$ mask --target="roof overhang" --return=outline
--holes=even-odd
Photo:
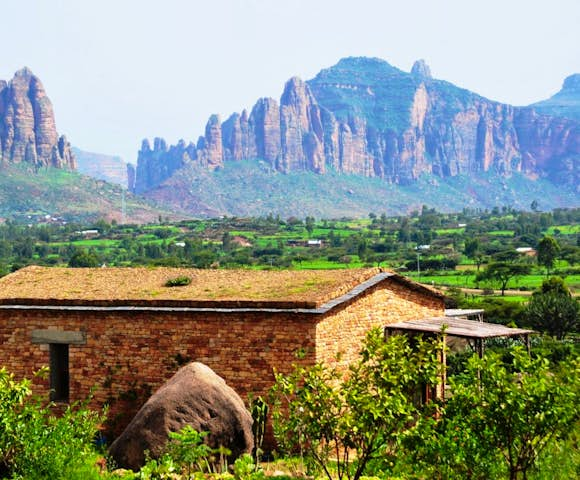
[[[484,313],[484,309],[445,309],[445,317],[461,317],[478,316]]]
[[[384,327],[386,332],[403,332],[424,333],[439,334],[444,333],[449,336],[454,336],[463,338],[480,339],[503,337],[525,336],[536,332],[532,330],[516,328],[512,328],[502,325],[470,320],[458,317],[434,317],[424,319],[401,322],[389,324]]]

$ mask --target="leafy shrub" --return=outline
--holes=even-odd
[[[166,281],[165,285],[166,287],[170,287],[185,286],[190,284],[191,282],[191,278],[186,276],[181,276],[179,277],[173,278]]]
[[[56,480],[97,479],[99,475],[95,462],[98,456],[93,441],[97,434],[98,427],[104,419],[104,415],[90,410],[83,404],[74,404],[67,407],[62,415],[57,418],[51,411],[51,404],[44,405],[40,398],[32,396],[30,379],[18,380],[4,368],[0,368],[0,456],[0,477],[31,480],[48,478]]]
[[[197,432],[191,425],[187,425],[178,432],[169,432],[170,441],[167,445],[166,452],[173,461],[184,469],[186,473],[186,478],[190,479],[195,472],[213,472],[220,469],[227,470],[227,462],[226,457],[232,453],[227,448],[219,448],[215,449],[204,443],[204,439],[208,434],[208,432]]]
[[[149,458],[145,464],[136,475],[130,472],[126,472],[128,476],[123,476],[123,478],[138,480],[157,480],[172,479],[176,478],[176,473],[180,470],[169,454],[163,454],[160,458],[154,459]]]
[[[579,387],[580,364],[577,357],[555,367],[542,357],[532,358],[521,348],[511,348],[507,362],[499,354],[488,353],[482,360],[475,355],[468,360],[466,371],[449,379],[452,393],[438,418],[422,417],[417,429],[405,439],[409,460],[416,472],[421,468],[426,478],[503,478],[507,475],[510,479],[527,478],[545,452],[552,454],[554,442],[565,441],[573,434],[580,418],[577,406]]]
[[[381,331],[376,328],[368,334],[363,347],[360,360],[349,367],[348,378],[344,379],[344,371],[319,364],[307,367],[298,367],[289,375],[276,374],[276,383],[272,390],[274,433],[281,448],[288,452],[300,450],[331,480],[347,478],[356,480],[360,478],[371,460],[394,458],[398,436],[413,427],[416,418],[430,409],[430,405],[421,405],[418,397],[424,385],[436,385],[440,371],[438,357],[443,347],[440,342],[414,339],[413,344],[404,336],[396,335],[384,340]]]
[[[234,478],[237,480],[265,480],[265,475],[263,471],[258,464],[254,462],[254,458],[250,454],[245,454],[235,460],[233,467]]]

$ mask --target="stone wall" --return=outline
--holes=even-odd
[[[355,360],[359,353],[361,344],[367,331],[374,327],[380,327],[386,324],[416,319],[443,316],[445,307],[443,300],[434,296],[424,295],[397,283],[391,279],[387,280],[367,291],[361,296],[341,309],[330,312],[316,325],[316,360],[331,365],[337,365],[337,354],[340,354],[339,366],[343,367]]]
[[[32,372],[49,364],[49,349],[47,344],[32,344],[32,331],[43,330],[83,331],[86,335],[86,344],[69,346],[70,384],[70,400],[86,399],[92,387],[96,387],[93,405],[111,404],[110,416],[118,430],[127,423],[142,403],[184,363],[195,360],[206,364],[225,380],[245,400],[249,393],[265,395],[273,380],[273,369],[288,371],[297,360],[295,351],[314,352],[314,315],[278,314],[227,314],[207,313],[199,314],[146,312],[126,312],[30,310],[0,310],[0,364],[18,376],[31,376]],[[35,380],[36,392],[48,396],[48,380]]]

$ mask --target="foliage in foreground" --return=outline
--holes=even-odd
[[[31,381],[27,379],[19,381],[3,367],[0,370],[0,478],[25,479],[29,480],[50,478],[55,480],[94,479],[99,478],[99,473],[95,462],[97,458],[95,447],[93,442],[97,434],[99,425],[105,417],[97,412],[88,410],[85,405],[68,405],[61,416],[55,416],[51,410],[51,405],[44,405],[40,399],[33,396],[31,390]]]
[[[465,372],[450,379],[452,395],[447,401],[439,419],[423,418],[415,431],[404,440],[412,463],[421,467],[430,478],[471,478],[480,479],[508,477],[513,480],[520,478],[526,479],[535,468],[545,451],[553,452],[554,448],[577,430],[580,413],[577,407],[580,390],[580,362],[577,358],[561,363],[556,371],[545,358],[531,358],[522,348],[512,348],[509,361],[502,361],[500,354],[488,354],[483,359],[473,356],[468,362]]]
[[[437,383],[439,342],[418,340],[411,343],[405,336],[395,336],[384,341],[377,330],[367,337],[360,360],[350,368],[346,380],[341,371],[319,364],[309,367],[298,367],[288,376],[277,374],[273,391],[275,436],[286,452],[298,452],[320,469],[329,478],[357,479],[364,475],[399,475],[403,478],[465,479],[507,478],[511,479],[546,478],[541,471],[554,471],[560,457],[573,454],[561,450],[578,436],[580,413],[577,407],[580,393],[580,360],[573,355],[555,365],[540,355],[530,356],[520,347],[486,355],[483,359],[473,355],[467,362],[464,371],[450,378],[451,395],[444,404],[420,404],[416,395],[423,384]],[[572,462],[565,471],[571,473],[580,467]]]
[[[376,458],[390,457],[394,454],[398,436],[412,428],[418,416],[428,414],[431,404],[421,405],[417,398],[424,384],[435,384],[440,373],[438,358],[442,348],[441,342],[417,339],[413,346],[405,336],[392,336],[385,341],[381,332],[377,328],[368,334],[359,360],[350,366],[346,379],[343,371],[320,364],[308,367],[298,367],[289,375],[276,374],[276,383],[272,390],[274,431],[277,441],[286,452],[299,451],[307,456],[331,480],[335,478],[357,480],[364,474],[367,464]],[[330,468],[331,458],[335,463],[335,470]]]

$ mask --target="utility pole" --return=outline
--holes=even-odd
[[[420,279],[420,252],[417,252],[417,268],[418,282]]]
[[[122,225],[126,224],[126,207],[125,190],[126,189],[122,188],[122,212],[121,223]]]

